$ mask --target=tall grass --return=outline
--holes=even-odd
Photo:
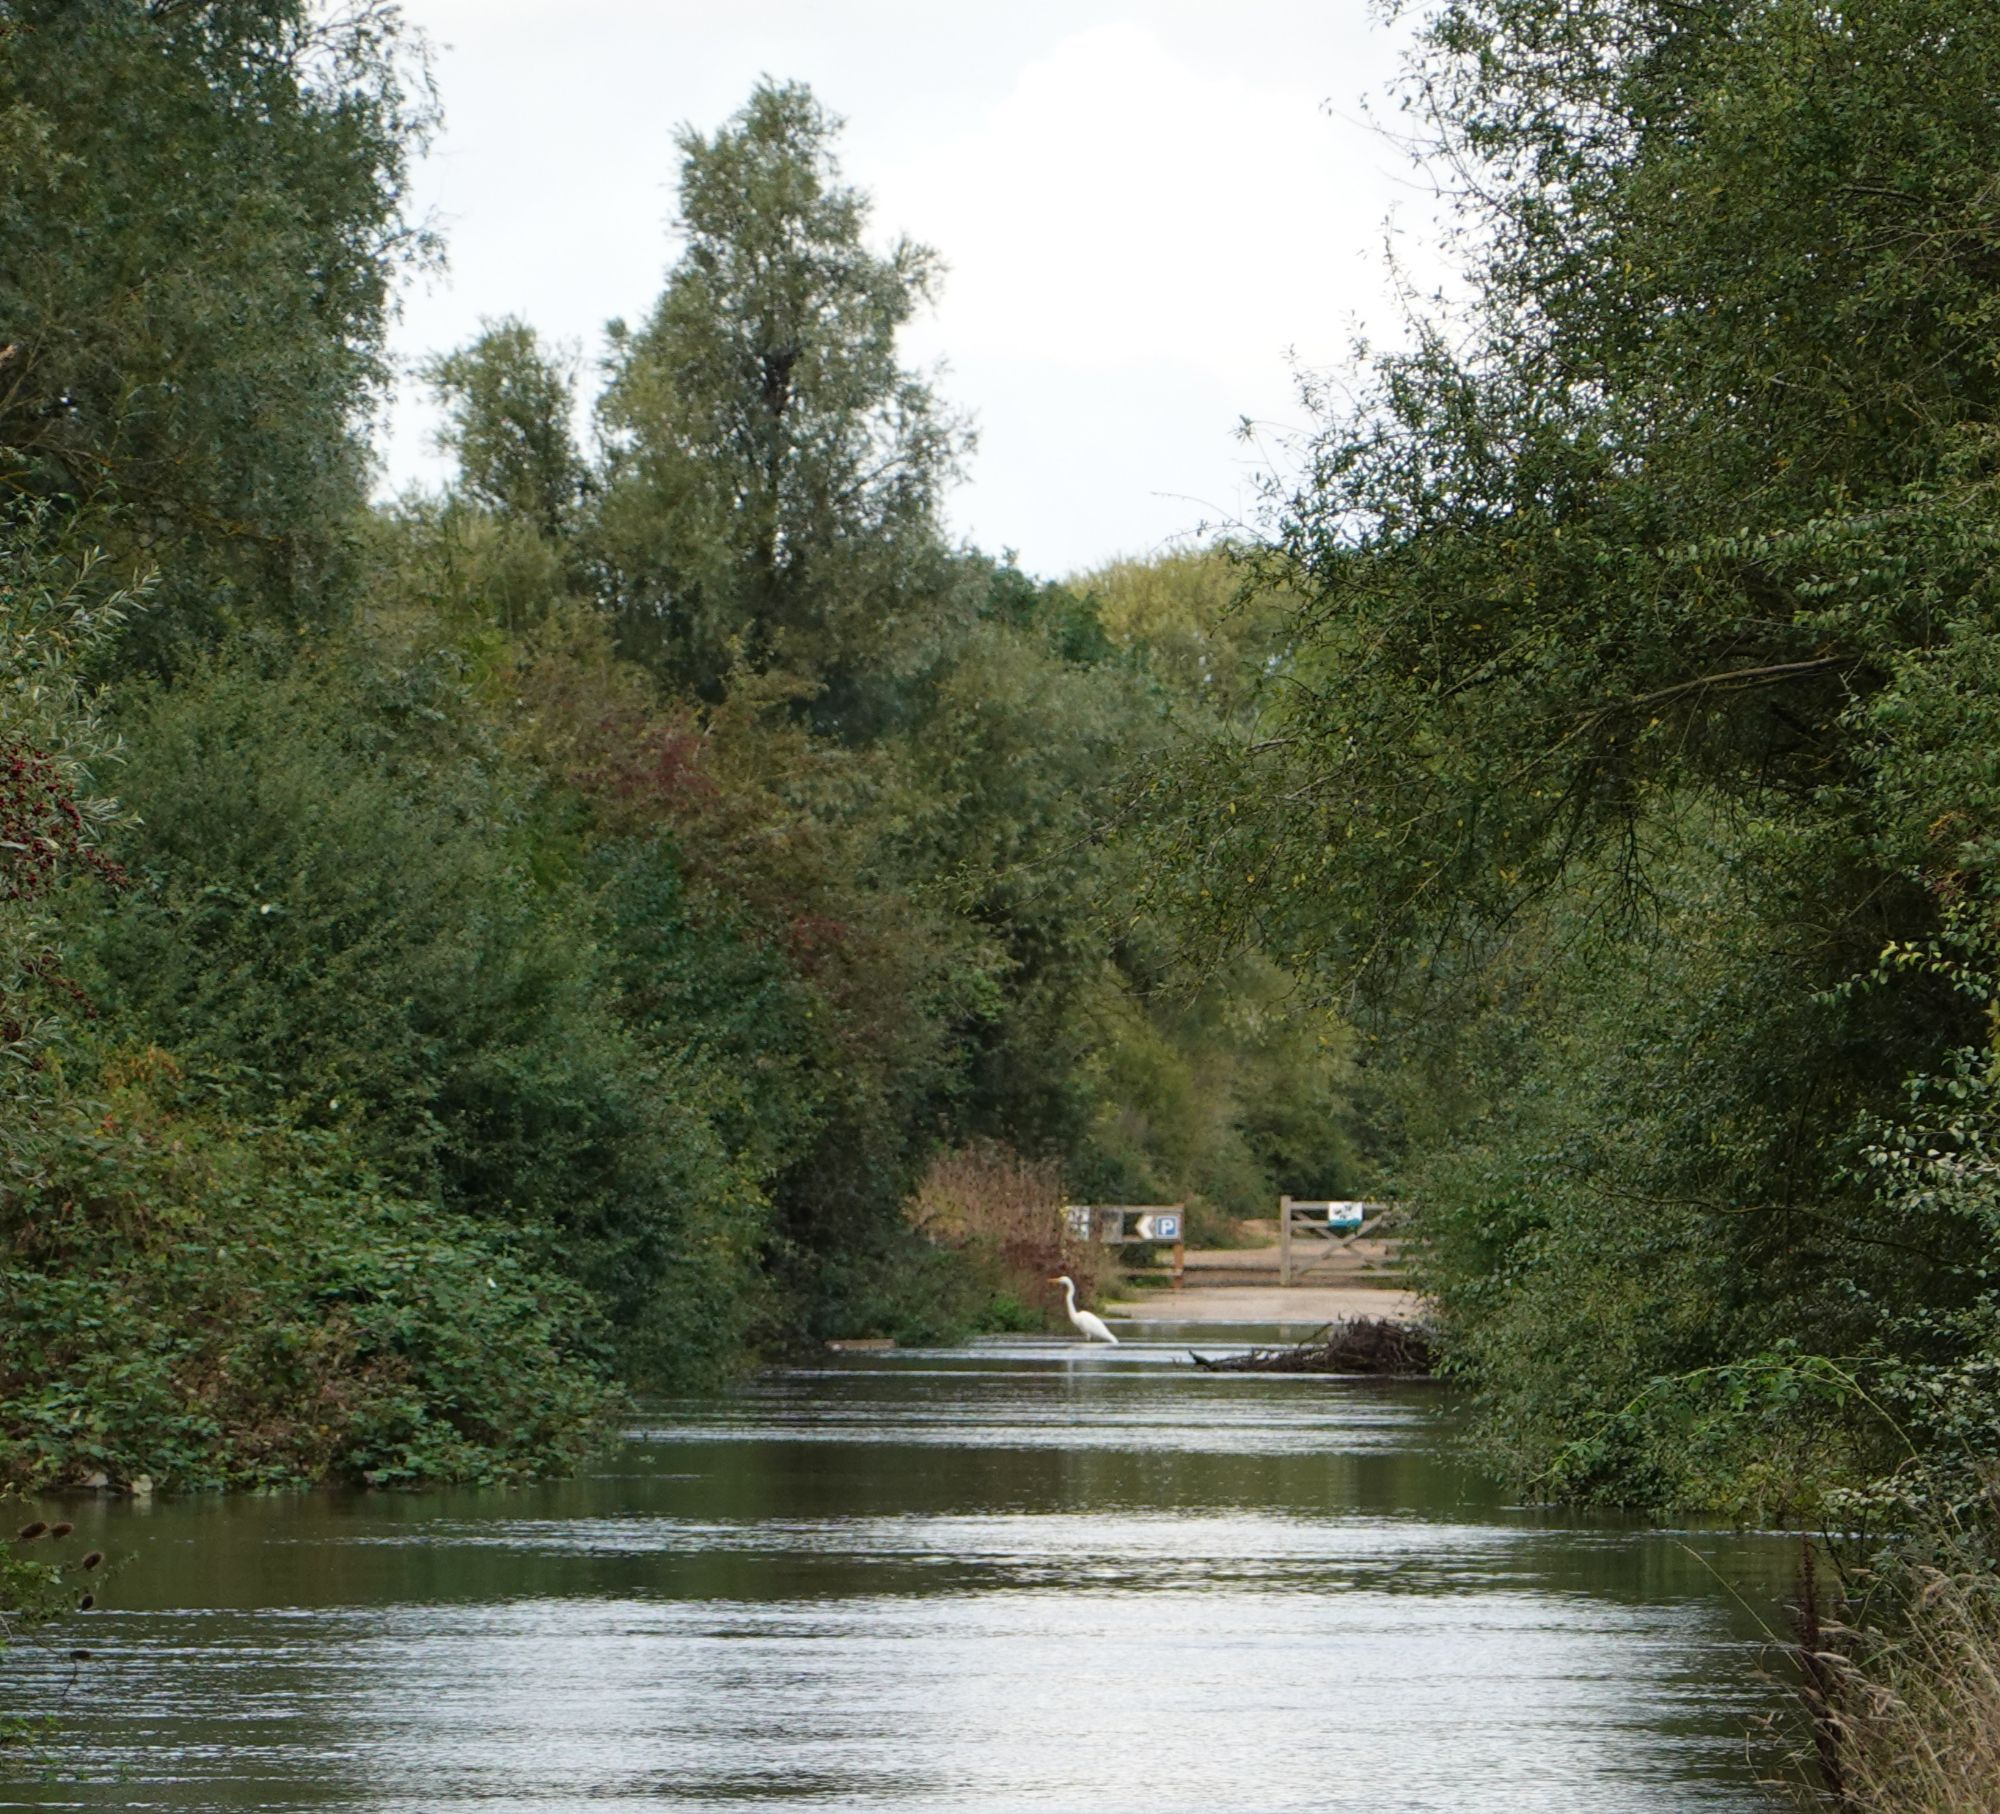
[[[1819,1784],[1815,1804],[1851,1814],[2000,1814],[2000,1577],[1983,1560],[1960,1559],[1937,1562],[1897,1562],[1861,1581],[1867,1611],[1850,1624],[1822,1615],[1809,1561],[1800,1598],[1797,1659],[1813,1731]]]

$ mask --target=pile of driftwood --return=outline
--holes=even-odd
[[[1384,1318],[1358,1318],[1326,1325],[1307,1340],[1290,1347],[1255,1349],[1243,1354],[1212,1359],[1193,1353],[1194,1364],[1206,1370],[1234,1372],[1427,1376],[1432,1372],[1435,1357],[1432,1342],[1422,1326]]]

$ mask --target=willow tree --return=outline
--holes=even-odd
[[[2000,7],[1925,1],[1458,0],[1427,20],[1407,94],[1461,200],[1473,300],[1323,417],[1302,484],[1279,502],[1272,559],[1305,600],[1284,705],[1181,839],[1200,888],[1350,976],[1456,987],[1458,1002],[1560,1001],[1534,1025],[1532,1063],[1430,1230],[1462,1352],[1502,1398],[1541,1466],[1569,1438],[1607,1490],[1671,1496],[1754,1470],[1756,1417],[1689,1413],[1674,1428],[1736,1431],[1735,1457],[1687,1474],[1661,1430],[1600,1443],[1600,1420],[1664,1379],[1806,1353],[1867,1357],[1883,1378],[1998,1351],[1982,1149],[1995,1119],[1983,1059],[1995,983],[1995,670],[2000,231],[1991,172],[1992,95],[2000,91]],[[1905,1136],[1959,1168],[1930,1182],[1892,1162]]]
[[[90,539],[163,577],[146,638],[262,615],[311,620],[338,608],[347,541],[365,493],[366,454],[357,432],[386,380],[382,341],[399,261],[428,243],[406,208],[406,171],[432,120],[422,51],[384,0],[327,11],[305,0],[210,0],[200,6],[113,0],[0,0],[0,498],[37,500],[44,525],[66,516]]]
[[[679,134],[683,248],[649,321],[633,332],[613,323],[610,379],[600,410],[610,454],[598,536],[608,589],[626,646],[709,698],[719,697],[731,668],[787,674],[816,694],[821,724],[856,729],[887,676],[921,643],[923,604],[946,580],[937,508],[966,439],[923,377],[899,361],[897,334],[932,295],[940,270],[930,249],[901,238],[878,251],[867,245],[868,198],[842,181],[833,145],[840,125],[801,84],[763,84],[733,121],[710,137],[689,128]]]
[[[591,488],[589,471],[571,433],[576,391],[573,361],[543,346],[534,328],[516,317],[484,322],[480,334],[465,346],[426,362],[423,369],[444,414],[437,442],[457,462],[457,491],[481,509],[520,520],[553,542],[575,534],[580,509]]]

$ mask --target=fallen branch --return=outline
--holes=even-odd
[[[1244,1354],[1212,1359],[1190,1351],[1195,1365],[1208,1371],[1300,1374],[1362,1374],[1384,1376],[1427,1376],[1433,1372],[1436,1352],[1430,1335],[1422,1326],[1386,1318],[1361,1318],[1327,1324],[1306,1340],[1290,1347],[1253,1349]]]

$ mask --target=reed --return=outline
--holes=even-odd
[[[1796,1658],[1812,1734],[1817,1783],[1805,1797],[1812,1805],[1868,1814],[2000,1814],[2000,1578],[1983,1560],[1899,1561],[1878,1569],[1859,1584],[1866,1613],[1848,1624],[1824,1607],[1807,1548],[1798,1610]]]

